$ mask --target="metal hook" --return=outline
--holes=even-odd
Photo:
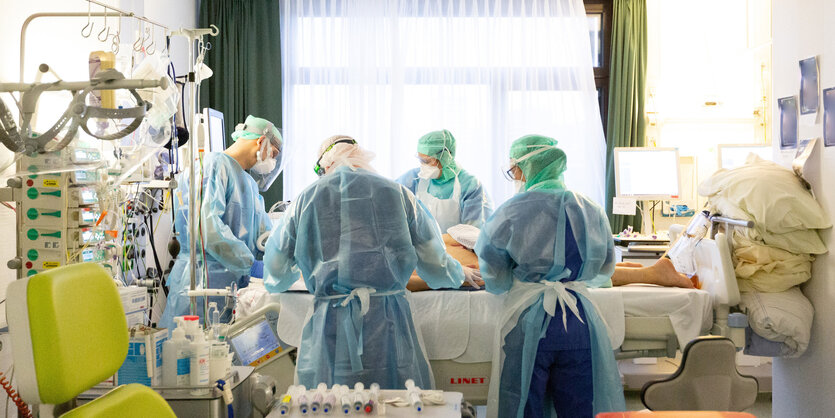
[[[154,31],[152,31],[151,38],[151,44],[147,46],[145,50],[148,55],[153,55],[156,51],[154,33]]]
[[[81,35],[85,38],[89,38],[92,32],[94,25],[92,21],[91,20],[91,4],[88,0],[88,20],[87,25],[84,26],[81,31]],[[85,30],[87,30],[87,32],[85,35]]]
[[[97,37],[99,41],[103,42],[107,41],[107,40],[110,35],[110,29],[108,25],[107,24],[107,9],[105,6],[104,19],[104,24],[105,28],[102,29],[99,33]],[[105,33],[106,30],[106,34],[102,39],[102,34]]]
[[[152,36],[150,32],[150,28],[146,27],[145,26],[144,31],[145,35],[143,35],[142,44],[142,50],[145,50],[146,54],[148,46],[146,46],[147,41],[152,38]]]
[[[136,52],[141,52],[143,47],[143,43],[142,30],[140,29],[137,40],[133,43],[133,50]]]
[[[120,12],[118,18],[117,16],[118,23],[117,28],[118,26],[118,29],[112,39],[111,50],[114,54],[118,54],[120,49],[120,43],[121,23],[121,19],[122,15]]]

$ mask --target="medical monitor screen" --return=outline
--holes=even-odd
[[[679,196],[679,169],[678,150],[674,148],[615,148],[615,178],[617,195],[623,197],[631,197],[641,200],[663,200]]]
[[[772,153],[771,146],[767,145],[719,145],[718,150],[719,164],[719,168],[730,169],[736,168],[744,165],[748,157],[752,153],[765,160],[772,161]]]
[[[281,346],[275,334],[266,320],[261,320],[255,324],[229,339],[232,346],[241,365],[257,366],[273,357],[277,356],[281,351]]]
[[[219,152],[225,150],[225,126],[223,113],[210,108],[206,108],[205,111],[208,127],[210,152]]]

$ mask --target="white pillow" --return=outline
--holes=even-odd
[[[741,297],[740,307],[748,316],[749,325],[755,333],[766,339],[783,343],[783,357],[799,357],[806,351],[809,342],[814,311],[812,304],[802,293],[798,287],[794,287],[784,292],[776,293],[742,292]]]
[[[729,170],[721,169],[700,184],[698,190],[700,195],[708,197],[714,209],[723,215],[755,221],[757,231],[762,235],[786,233],[806,229],[824,229],[832,226],[830,219],[794,172],[772,162],[764,160],[756,156],[751,156],[743,166]]]
[[[733,240],[734,267],[738,282],[740,291],[780,292],[785,291],[810,279],[812,262],[815,258],[808,254],[795,254],[781,249],[758,244],[746,239],[736,233]]]

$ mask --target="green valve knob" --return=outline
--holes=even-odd
[[[38,218],[39,217],[39,213],[37,209],[33,208],[30,208],[27,212],[27,216],[30,220],[34,220]]]
[[[27,277],[30,277],[38,273],[37,272],[36,270],[29,270],[27,273]]]
[[[27,253],[27,257],[32,261],[36,261],[37,260],[39,255],[38,251],[34,249],[30,249]]]
[[[61,238],[61,232],[59,231],[55,231],[57,232],[44,234],[42,235],[48,237]]]
[[[55,211],[51,212],[47,212],[41,213],[45,216],[50,216],[60,218],[61,212],[62,211]]]
[[[61,197],[61,191],[59,190],[51,192],[44,192],[43,195],[55,196],[56,197]]]
[[[38,239],[40,234],[39,233],[36,229],[29,229],[27,232],[27,236],[30,240],[34,240],[33,241]]]
[[[31,199],[37,199],[39,195],[39,191],[35,188],[29,188],[27,191],[27,196]]]

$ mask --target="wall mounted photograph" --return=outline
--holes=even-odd
[[[798,117],[797,98],[793,96],[778,99],[778,103],[780,111],[780,145],[781,149],[791,149],[797,147],[798,125]]]
[[[818,68],[817,57],[812,57],[799,61],[801,75],[800,98],[800,113],[804,115],[816,113],[818,109],[819,97]]]
[[[823,90],[824,118],[823,122],[824,138],[824,143],[827,147],[835,145],[835,87]]]

